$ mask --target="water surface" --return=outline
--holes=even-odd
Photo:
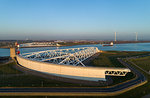
[[[6,49],[0,48],[0,57],[7,56],[11,55],[10,54],[10,49]]]
[[[104,46],[104,47],[100,44],[96,44],[92,45],[94,44],[90,45],[79,45],[71,46],[57,47],[46,47],[32,48],[22,48],[20,49],[21,53],[33,52],[40,51],[49,50],[58,49],[56,48],[61,49],[72,48],[87,47],[98,47],[99,50],[112,51],[150,51],[150,43],[131,43],[129,44],[117,44],[113,46]]]
[[[20,48],[20,52],[23,53],[33,52],[40,51],[49,50],[58,49],[56,48],[61,49],[72,48],[87,47],[98,47],[99,50],[112,51],[150,51],[150,43],[131,43],[129,44],[117,44],[113,46],[107,46],[103,47],[101,44],[83,45],[68,46],[60,47],[44,47],[28,48]],[[8,49],[0,49],[0,57],[3,56],[9,56],[10,52],[10,50]]]

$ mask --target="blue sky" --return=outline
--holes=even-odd
[[[114,32],[117,32],[118,38],[120,40],[135,40],[135,32],[138,32],[140,40],[149,40],[150,34],[150,0],[0,0],[0,40],[7,39],[27,39],[25,38],[34,39],[40,39],[40,40],[44,39],[48,40],[59,39],[86,39],[109,40],[114,40]]]

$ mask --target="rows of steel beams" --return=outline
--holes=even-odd
[[[125,71],[105,71],[105,75],[116,76],[124,76],[129,72]]]
[[[63,49],[49,50],[37,52],[28,53],[22,54],[23,57],[28,58],[34,60],[48,62],[57,64],[70,65],[78,66],[82,65],[80,66],[85,66],[82,62],[96,53],[99,52],[98,48],[96,47],[84,47],[80,48],[75,48]]]
[[[76,48],[62,49],[50,50],[35,52],[21,54],[21,56],[23,56],[25,58],[31,59],[37,61],[47,62],[56,64],[65,65],[82,66],[86,67],[85,66],[82,62],[88,58],[92,56],[96,53],[99,52],[98,48],[96,47],[84,47],[80,48]],[[124,76],[129,72],[131,71],[125,71],[123,68],[122,70],[118,69],[117,71],[112,69],[111,71],[109,70],[110,71],[106,70],[110,68],[105,68],[106,72],[105,70],[105,75],[114,76]]]

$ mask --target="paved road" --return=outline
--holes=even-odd
[[[134,59],[144,57],[150,56],[150,54],[145,55],[137,56],[136,56],[128,58],[127,57],[128,62],[129,62],[138,68],[141,69],[141,70],[149,75],[150,75],[150,73],[147,71],[143,69],[137,65],[133,62],[130,61],[130,59]]]
[[[117,85],[112,87],[106,88],[94,87],[88,88],[84,87],[78,88],[69,88],[66,87],[64,88],[65,87],[61,88],[63,87],[58,88],[52,87],[54,88],[0,88],[0,93],[7,92],[52,92],[50,93],[55,92],[78,92],[83,93],[96,92],[100,92],[98,93],[103,92],[104,94],[104,92],[108,93],[106,92],[115,92],[123,90],[127,88],[129,88],[137,84],[139,84],[145,81],[146,81],[146,80],[145,76],[136,69],[132,67],[127,63],[122,60],[123,59],[118,59],[121,63],[131,69],[131,71],[137,75],[137,78],[134,79],[129,81],[122,84]]]

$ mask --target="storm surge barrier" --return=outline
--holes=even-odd
[[[106,75],[115,76],[124,76],[131,71],[127,68],[118,68],[100,67],[85,67],[87,66],[83,64],[83,61],[87,59],[100,51],[98,49],[97,47],[83,47],[81,48],[75,48],[63,49],[49,50],[36,52],[26,53],[19,55],[16,56],[18,63],[23,66],[30,69],[44,73],[54,75],[63,77],[68,78],[83,80],[94,81],[100,81],[98,80],[106,81]]]

